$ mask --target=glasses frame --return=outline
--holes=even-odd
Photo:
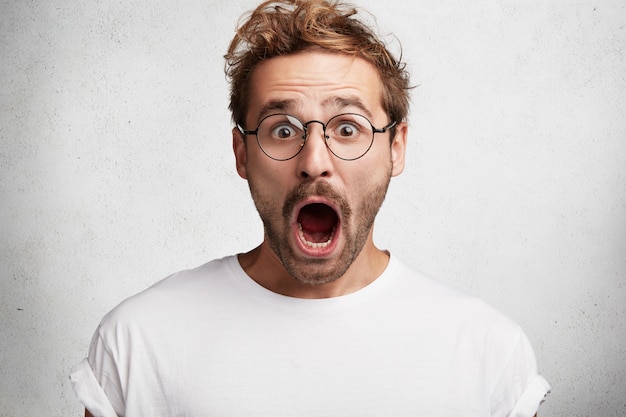
[[[295,158],[303,149],[308,139],[308,126],[313,123],[317,123],[321,125],[323,130],[323,136],[326,147],[333,155],[339,159],[346,161],[353,161],[359,159],[369,152],[373,144],[374,138],[376,133],[385,133],[397,125],[397,121],[393,121],[382,128],[376,128],[367,117],[357,113],[343,113],[333,116],[325,123],[318,120],[311,120],[305,123],[299,118],[287,113],[273,113],[262,118],[257,125],[256,129],[252,130],[246,130],[238,122],[236,126],[242,135],[255,135],[259,146],[265,155],[271,159],[278,161],[286,161]],[[326,134],[327,125],[334,119],[343,116],[359,116],[366,120],[369,124],[372,130],[372,137],[366,150],[359,156],[352,158],[345,158],[337,155],[329,145],[327,141],[331,138]],[[274,116],[284,116],[298,120],[301,124],[303,129],[302,143],[299,150],[292,156],[285,158],[277,158],[268,154],[261,144],[259,139],[258,132],[261,124],[267,119]]]

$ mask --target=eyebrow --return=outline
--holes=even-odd
[[[361,111],[367,118],[372,119],[373,115],[369,109],[365,105],[359,97],[353,96],[334,96],[325,100],[322,104],[326,107],[333,105],[341,110],[347,107],[355,107]]]
[[[283,100],[272,100],[262,106],[258,114],[257,123],[261,121],[265,117],[274,113],[277,111],[288,112],[296,107],[297,107],[298,101],[294,99],[287,99]]]
[[[335,107],[339,110],[342,110],[348,107],[354,107],[364,114],[367,118],[371,119],[373,116],[370,110],[365,105],[359,97],[355,96],[332,96],[322,102],[322,106],[326,108],[331,107]],[[294,99],[272,100],[262,106],[258,114],[257,123],[261,121],[263,118],[276,112],[292,112],[297,108],[301,106],[301,101]]]

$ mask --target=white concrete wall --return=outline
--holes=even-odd
[[[119,301],[176,270],[198,265],[212,258],[248,249],[259,242],[261,229],[244,183],[235,173],[230,147],[230,127],[222,57],[239,15],[257,4],[253,0],[165,1],[138,2],[59,0],[21,2],[2,0],[0,10],[0,416],[78,416],[82,413],[68,382],[69,368],[84,356],[99,318]],[[397,33],[418,88],[414,90],[408,168],[393,184],[377,225],[377,242],[419,268],[481,296],[522,323],[535,347],[541,371],[554,387],[541,416],[626,416],[626,6],[622,0],[538,1],[519,0],[419,2],[412,0],[362,1],[376,15],[382,31]]]

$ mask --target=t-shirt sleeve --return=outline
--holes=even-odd
[[[550,390],[550,385],[542,376],[538,375],[535,356],[530,343],[524,333],[520,330],[518,339],[491,396],[491,417],[533,417]]]
[[[106,347],[98,329],[93,337],[90,347],[88,357],[72,369],[70,379],[78,399],[94,417],[116,417],[125,415],[125,406],[121,383],[116,362]]]
[[[73,368],[70,375],[70,380],[78,400],[94,417],[118,417],[112,405],[96,379],[94,374],[87,359],[86,358]]]

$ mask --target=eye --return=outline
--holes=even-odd
[[[364,117],[358,114],[348,113],[338,115],[330,119],[328,123],[328,130],[330,131],[329,135],[336,140],[352,141],[356,140],[360,140],[361,137],[366,136],[370,127],[369,121]]]
[[[274,127],[271,131],[271,136],[276,139],[290,139],[296,137],[298,133],[295,127],[289,124],[282,124]]]
[[[342,137],[350,137],[355,136],[358,132],[358,128],[355,124],[346,122],[342,122],[344,123],[339,124],[335,130],[338,135]]]

